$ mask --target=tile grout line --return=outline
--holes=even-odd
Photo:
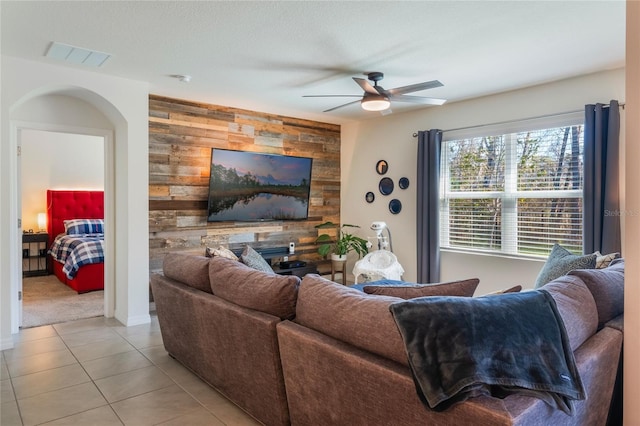
[[[114,414],[123,425],[125,424],[122,420],[117,414],[103,393],[77,357],[70,346],[68,345],[63,336],[56,327],[52,324],[52,328],[62,343],[69,352],[75,361],[75,362],[83,371],[89,379],[89,381],[83,383],[92,383],[93,385],[104,399],[106,404],[99,407],[101,407],[108,406],[114,413]],[[12,387],[21,422],[24,426],[24,422],[17,396],[13,387],[13,379],[11,381]],[[45,422],[55,421],[70,417],[75,415],[89,411],[98,407],[93,408],[77,412],[69,415],[54,419],[50,419]],[[48,369],[42,371],[49,371],[68,366],[69,365]],[[72,385],[62,388],[54,390],[59,391],[76,385]],[[79,333],[91,330],[77,331],[76,333]],[[74,333],[67,333],[70,334],[76,334]],[[40,340],[39,338],[34,340]]]
[[[57,335],[71,354],[76,361],[76,362],[88,377],[90,381],[100,394],[103,398],[107,405],[114,413],[114,414],[123,425],[125,424],[115,411],[109,402],[106,397],[97,385],[91,376],[82,364],[73,351],[71,347],[67,343],[56,327],[53,327]],[[61,417],[57,419],[48,420],[47,422],[55,421],[70,417],[78,414],[86,412],[99,407],[95,407],[90,409],[89,409],[72,414],[68,416]],[[73,332],[68,334],[74,334]]]
[[[3,350],[2,352],[2,356],[3,362],[5,366],[7,369],[7,373],[9,377],[9,381],[18,413],[21,424],[22,425],[24,425],[24,422],[22,414],[15,389],[13,382],[13,378],[9,370],[6,358]]]
[[[141,355],[147,359],[157,368],[161,371],[179,388],[183,391],[191,398],[199,404],[203,409],[209,413],[222,424],[226,426],[228,424],[214,414],[215,413],[206,406],[195,396],[184,387],[165,372],[158,364],[141,352],[139,348],[136,348]],[[179,365],[186,369],[188,372],[214,390],[219,393],[217,389],[210,385],[189,369],[180,363],[172,357],[167,353],[171,358],[171,359],[179,363]],[[158,424],[159,425],[175,419],[178,419],[180,416],[168,420]]]
[[[113,324],[104,324],[84,330],[80,330],[69,333],[62,332],[52,324],[54,334],[50,336],[33,339],[33,341],[51,337],[56,337],[60,339],[66,350],[68,350],[73,358],[74,362],[70,364],[47,369],[41,371],[48,371],[73,365],[79,365],[82,370],[90,380],[82,383],[91,383],[97,390],[107,404],[81,411],[55,419],[48,419],[46,422],[58,421],[102,407],[108,406],[111,411],[122,425],[127,425],[113,407],[113,403],[124,401],[128,399],[151,393],[174,385],[187,395],[210,415],[223,425],[228,425],[228,423],[216,415],[214,410],[209,408],[196,396],[165,371],[158,362],[154,361],[153,356],[148,356],[141,350],[152,349],[156,346],[160,346],[164,349],[163,344],[159,345],[151,345],[143,348],[135,346],[130,339],[137,334],[144,335],[146,332],[136,333],[129,335],[120,333]],[[78,333],[89,332],[93,329],[104,328],[111,329],[115,334],[132,347],[134,351],[145,359],[160,372],[169,379],[171,384],[160,388],[147,391],[118,401],[110,402],[101,390],[67,342],[63,337]],[[21,424],[24,425],[24,420],[23,415],[15,389],[12,376],[9,371],[6,356],[2,350],[2,359],[7,371],[9,381],[16,405]],[[178,416],[163,420],[159,425],[168,422],[174,421],[182,416]],[[202,381],[202,379],[190,370],[177,361],[180,366],[185,368],[193,376]],[[203,381],[207,386],[211,387],[214,392],[220,393],[216,388]],[[161,331],[150,328],[146,333],[152,333]],[[119,354],[114,354],[96,358],[97,359],[105,358]],[[135,368],[129,371],[139,370],[147,366]],[[56,390],[56,392],[61,391],[72,385]],[[118,374],[114,374],[106,377],[112,377]],[[34,374],[39,372],[29,373]],[[89,345],[92,343],[85,343]]]

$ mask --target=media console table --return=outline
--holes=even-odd
[[[286,256],[290,256],[288,247],[277,247],[273,248],[253,248],[257,252],[269,263],[276,274],[285,275],[295,275],[301,278],[310,273],[318,273],[317,266],[315,263],[308,262],[305,266],[286,268],[281,268],[278,263],[273,263],[273,259],[281,259]],[[233,249],[232,250],[238,257],[242,254],[243,248]]]
[[[317,266],[313,263],[307,263],[305,266],[288,268],[281,268],[277,265],[272,266],[272,268],[276,274],[285,275],[294,275],[303,278],[307,274],[311,273],[316,274],[318,273]]]

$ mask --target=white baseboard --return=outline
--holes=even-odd
[[[5,350],[14,348],[14,342],[12,337],[8,337],[10,338],[7,338],[0,340],[0,350]]]
[[[150,323],[151,319],[150,315],[149,314],[145,314],[145,315],[132,316],[132,317],[127,318],[126,322],[123,322],[124,325],[128,327],[137,325],[146,324]]]

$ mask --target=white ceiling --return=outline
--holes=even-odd
[[[350,77],[362,77],[362,72],[379,71],[386,73],[381,85],[388,89],[438,78],[445,86],[413,94],[445,98],[452,102],[624,66],[625,42],[625,4],[624,0],[592,1],[256,1],[68,1],[0,1],[2,54],[149,82],[151,93],[178,98],[335,123],[379,117],[379,113],[365,112],[356,104],[327,113],[321,111],[350,101],[354,98],[302,98],[311,94],[359,94],[363,92]],[[53,40],[114,55],[100,68],[70,65],[43,56]],[[395,114],[422,106],[395,103],[391,105]],[[184,84],[171,75],[190,74],[193,81]]]

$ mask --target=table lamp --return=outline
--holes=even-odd
[[[44,213],[38,213],[37,218],[37,222],[39,230],[39,232],[46,232],[47,221],[46,214]]]

